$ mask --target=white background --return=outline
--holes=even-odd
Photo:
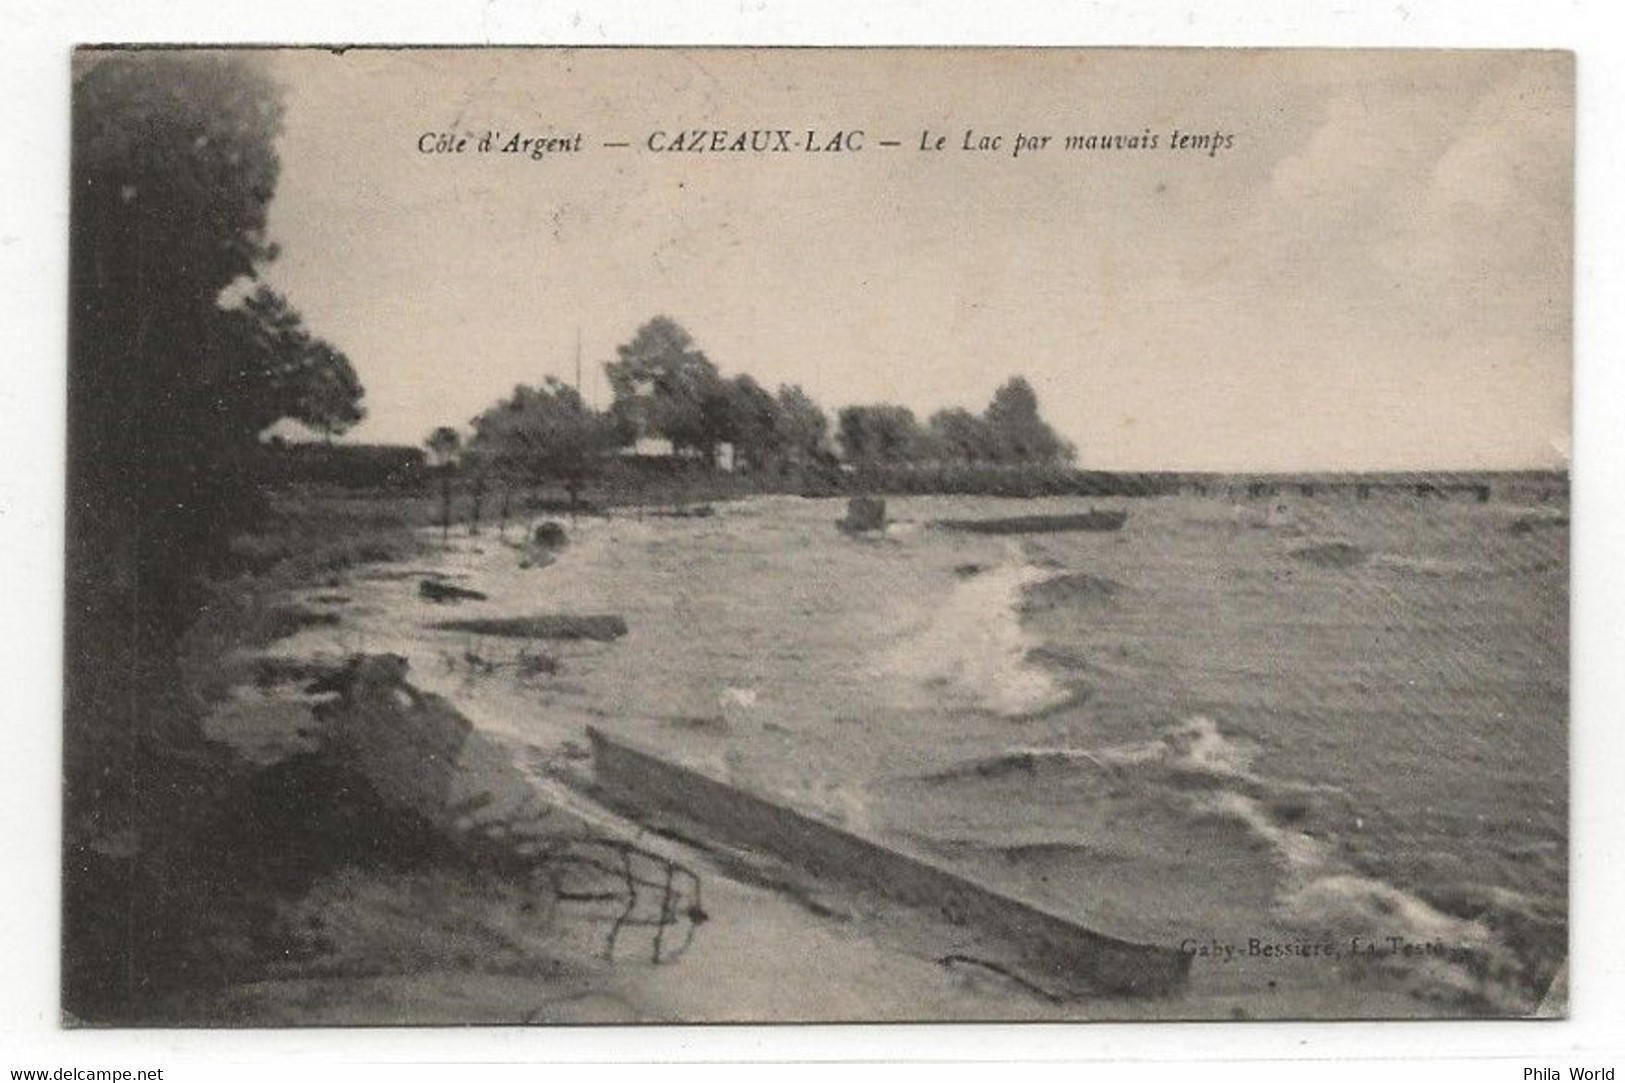
[[[16,1068],[157,1068],[170,1080],[324,1078],[370,1080],[533,1079],[626,1069],[536,1067],[534,1062],[668,1062],[640,1073],[680,1078],[908,1071],[938,1079],[987,1078],[990,1060],[1030,1062],[1004,1071],[1071,1079],[1089,1076],[1246,1079],[1371,1077],[1522,1080],[1527,1067],[1625,1067],[1625,942],[1615,908],[1621,902],[1625,748],[1616,708],[1625,685],[1622,495],[1625,491],[1621,187],[1625,187],[1625,39],[1606,0],[1548,3],[1321,0],[1242,2],[937,3],[784,2],[559,4],[438,0],[337,5],[213,0],[55,4],[0,0],[0,358],[0,559],[0,881],[0,1081]],[[1432,46],[1573,48],[1579,55],[1572,768],[1571,1016],[1565,1023],[1299,1024],[524,1029],[237,1032],[61,1032],[57,1026],[60,681],[68,141],[68,50],[73,43],[138,41],[259,43],[360,42],[603,44],[659,43]],[[866,1067],[686,1063],[832,1060],[870,1062]]]

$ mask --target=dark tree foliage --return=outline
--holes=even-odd
[[[425,439],[425,446],[429,452],[431,465],[437,467],[447,467],[455,464],[462,449],[462,439],[460,434],[454,427],[443,425],[434,429]]]
[[[845,457],[855,464],[873,464],[906,462],[918,460],[925,447],[924,435],[912,411],[902,406],[886,404],[844,406],[838,413],[838,438]]]
[[[984,415],[987,425],[991,428],[999,462],[1019,464],[1072,462],[1076,450],[1057,435],[1039,415],[1037,396],[1029,382],[1021,376],[1015,376],[998,389]]]
[[[653,436],[669,440],[675,449],[711,452],[724,440],[729,418],[725,403],[726,389],[715,365],[696,347],[692,336],[671,318],[659,315],[640,327],[630,342],[617,348],[618,360],[607,363],[605,369],[615,396],[612,410],[622,430],[634,436]]]
[[[820,405],[798,385],[782,385],[778,393],[778,422],[781,445],[790,465],[802,467],[823,461],[828,455],[829,421]]]
[[[294,419],[329,437],[344,432],[364,418],[361,383],[347,356],[324,340],[310,334],[285,297],[263,284],[239,304],[222,312],[210,358],[214,367],[201,378],[218,390],[219,429],[240,435],[257,434],[281,419]]]
[[[929,419],[928,427],[940,455],[947,460],[977,464],[997,462],[1000,450],[998,440],[993,428],[988,422],[965,409],[956,407],[939,411]]]
[[[246,316],[226,317],[218,303],[221,292],[275,254],[264,228],[278,166],[273,144],[282,117],[278,96],[266,77],[242,62],[206,54],[151,54],[123,55],[83,64],[74,83],[70,265],[67,730],[70,785],[114,783],[109,766],[139,730],[178,720],[157,717],[123,688],[168,652],[191,610],[195,573],[232,517],[248,510],[245,491],[234,483],[250,448],[227,432],[241,405],[229,392],[229,345],[246,337]],[[76,776],[86,763],[95,765],[95,782]]]
[[[700,386],[698,410],[698,438],[695,445],[702,453],[707,462],[715,463],[718,448],[724,444],[736,444],[739,439],[741,418],[738,410],[739,402],[734,384],[719,377]]]
[[[140,980],[139,944],[106,931],[86,899],[120,907],[83,887],[96,863],[87,842],[166,820],[210,776],[212,755],[198,733],[194,708],[176,690],[175,646],[205,597],[200,579],[226,555],[226,539],[260,504],[253,484],[258,434],[284,416],[336,433],[360,418],[360,383],[343,353],[307,332],[286,299],[264,288],[227,303],[276,252],[267,235],[267,215],[280,168],[274,144],[284,116],[280,92],[256,60],[219,52],[80,53],[73,80],[70,268],[65,769],[67,825],[66,932],[65,999],[81,1008],[109,990],[96,974]]]
[[[669,439],[675,452],[696,452],[705,463],[715,464],[717,451],[724,443],[734,447],[736,470],[759,475],[783,475],[802,467],[829,468],[828,421],[818,404],[799,387],[786,386],[775,396],[747,373],[725,379],[682,327],[667,317],[656,317],[640,327],[630,342],[618,347],[619,359],[605,366],[616,397],[608,414],[593,411],[572,388],[550,377],[542,388],[523,386],[473,419],[474,437],[469,447],[471,468],[508,483],[560,479],[575,492],[601,467],[608,453],[646,436]]]
[[[783,385],[775,396],[747,373],[725,378],[685,329],[668,317],[658,316],[643,324],[605,367],[615,394],[604,438],[624,446],[643,436],[668,439],[675,453],[691,452],[714,464],[719,446],[733,445],[737,470],[755,475],[817,477],[836,468],[835,445],[849,465],[866,468],[901,466],[913,471],[927,466],[1062,467],[1072,462],[1076,451],[1041,418],[1036,394],[1026,379],[1017,375],[1000,387],[982,416],[960,407],[939,410],[923,426],[906,406],[884,403],[847,406],[839,411],[832,447],[829,418],[801,386]],[[521,388],[514,399],[487,412],[475,423],[497,433],[522,393],[537,394]],[[596,432],[564,440],[562,446],[596,446]],[[573,424],[587,426],[593,412],[582,406]],[[503,442],[488,435],[482,443],[493,453]],[[558,474],[557,467],[532,472]],[[512,451],[496,456],[513,461]]]
[[[1059,465],[1072,462],[1076,451],[1040,417],[1036,395],[1026,379],[1016,376],[1000,387],[984,415],[979,417],[960,407],[937,411],[922,428],[911,411],[899,405],[879,404],[845,407],[838,413],[838,439],[845,458],[855,465],[881,465],[947,463],[1001,466]]]
[[[738,462],[754,473],[764,473],[778,469],[786,459],[785,435],[782,429],[784,419],[777,399],[748,374],[742,374],[727,382],[728,439],[735,444]]]
[[[229,393],[232,346],[246,338],[245,317],[226,317],[218,302],[221,292],[276,254],[266,235],[266,215],[279,168],[273,144],[283,115],[279,96],[263,74],[241,61],[203,53],[117,55],[83,67],[74,85],[70,275],[70,545],[91,549],[70,562],[70,578],[86,574],[150,599],[184,595],[191,575],[232,512],[243,511],[243,487],[233,484],[251,447],[229,428],[242,405]],[[185,607],[144,605],[131,632],[160,648],[176,631]]]
[[[286,299],[263,285],[235,305],[222,304],[222,295],[277,255],[265,229],[280,164],[274,146],[283,114],[279,90],[253,59],[222,54],[153,52],[81,59],[74,85],[70,327],[70,579],[98,591],[128,589],[144,598],[133,633],[156,648],[168,644],[186,619],[190,580],[221,553],[223,539],[256,504],[251,469],[259,432],[281,418],[294,418],[331,435],[360,420],[362,387],[348,359],[332,345],[310,334]]]
[[[603,455],[619,443],[612,421],[589,408],[575,388],[549,377],[540,388],[520,384],[509,397],[475,417],[469,450],[481,467],[510,482],[537,483],[552,478],[578,488],[595,472]]]

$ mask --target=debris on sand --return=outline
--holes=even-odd
[[[316,707],[324,754],[329,761],[363,777],[385,807],[411,813],[434,825],[448,826],[460,753],[474,727],[440,697],[419,691],[407,682],[408,660],[398,655],[353,656],[343,667],[311,684],[310,692],[336,695]]]
[[[449,573],[435,570],[403,568],[384,568],[354,576],[357,580],[371,582],[394,582],[417,578],[425,578],[437,580],[462,579],[469,578],[465,573]]]
[[[488,596],[481,592],[448,584],[432,579],[422,579],[419,585],[419,596],[438,604],[453,603],[468,600],[488,600]]]
[[[1350,543],[1338,541],[1307,546],[1293,550],[1291,554],[1294,558],[1317,567],[1326,568],[1349,568],[1363,563],[1369,558],[1369,554],[1365,549]]]
[[[525,554],[520,563],[521,568],[545,568],[556,561],[560,552],[567,547],[569,542],[567,533],[561,524],[550,520],[536,525],[524,547]]]
[[[516,672],[521,676],[529,677],[533,676],[556,675],[561,669],[559,661],[555,656],[544,654],[531,654],[522,649],[514,663]]]
[[[716,514],[716,510],[711,504],[700,504],[667,508],[651,509],[644,513],[647,517],[660,518],[691,519],[711,518]]]
[[[836,523],[840,530],[849,533],[859,533],[883,531],[887,524],[887,510],[886,501],[880,498],[860,496],[849,498],[847,516]]]
[[[315,659],[275,655],[262,655],[253,660],[253,681],[258,688],[267,689],[282,685],[315,681],[329,676],[337,670],[337,663]]]
[[[538,549],[549,550],[556,550],[563,549],[568,543],[568,536],[563,526],[557,522],[546,521],[537,525],[532,533],[531,544]]]
[[[310,627],[330,627],[340,624],[340,614],[330,611],[319,611],[297,604],[272,605],[265,617],[264,637],[267,642],[288,638]]]
[[[277,807],[287,820],[276,838],[297,838],[315,851],[330,850],[328,864],[394,868],[459,867],[492,875],[513,889],[504,896],[557,936],[584,937],[601,958],[635,957],[658,964],[680,956],[705,918],[697,874],[676,861],[582,820],[577,814],[542,798],[530,777],[516,767],[511,750],[485,736],[444,699],[409,684],[407,659],[394,655],[355,656],[317,685],[331,696],[317,706],[319,751],[287,761],[263,777],[266,813]],[[562,904],[578,908],[582,919],[572,931],[554,922]]]
[[[961,578],[971,578],[990,570],[991,565],[975,562],[965,562],[955,566],[953,570],[955,575]]]
[[[501,670],[509,670],[519,678],[528,678],[557,675],[561,670],[561,664],[556,657],[543,653],[532,653],[527,646],[521,646],[517,654],[510,658],[488,658],[470,647],[459,654],[443,651],[442,658],[448,672],[462,671],[472,676],[489,676]]]
[[[549,614],[525,617],[472,619],[437,622],[429,626],[435,630],[454,631],[511,638],[612,641],[627,634],[628,629],[624,618],[615,615],[593,614],[588,615]]]

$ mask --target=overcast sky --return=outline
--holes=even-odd
[[[289,101],[271,229],[284,254],[265,274],[357,365],[371,414],[353,438],[417,443],[438,423],[462,423],[517,383],[572,375],[579,332],[590,394],[607,395],[596,369],[653,314],[674,316],[726,374],[749,372],[765,384],[800,383],[830,410],[852,402],[901,401],[923,416],[947,404],[983,408],[997,385],[1016,372],[1033,381],[1045,413],[1092,467],[1241,469],[1548,466],[1566,461],[1569,435],[1572,69],[1567,55],[1523,53],[921,52],[291,52],[273,58]],[[650,152],[649,134],[696,128],[864,130],[867,149],[855,154],[688,155]],[[585,136],[577,156],[421,155],[424,132]],[[1158,151],[1065,151],[1064,135],[1158,133]],[[1170,130],[1234,133],[1234,147],[1215,156],[1167,149]],[[965,129],[1006,137],[1001,152],[959,152]],[[1017,131],[1055,136],[1044,152],[1010,157]],[[948,136],[945,152],[918,151],[922,129]]]

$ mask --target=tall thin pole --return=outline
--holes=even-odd
[[[582,360],[581,331],[578,324],[576,337],[575,354],[575,388],[580,400],[582,396]]]
[[[585,401],[582,395],[582,363],[581,330],[578,323],[576,338],[575,353],[575,386],[577,393],[577,402],[579,407],[585,407]],[[577,482],[571,478],[568,487],[572,527],[577,522]]]

